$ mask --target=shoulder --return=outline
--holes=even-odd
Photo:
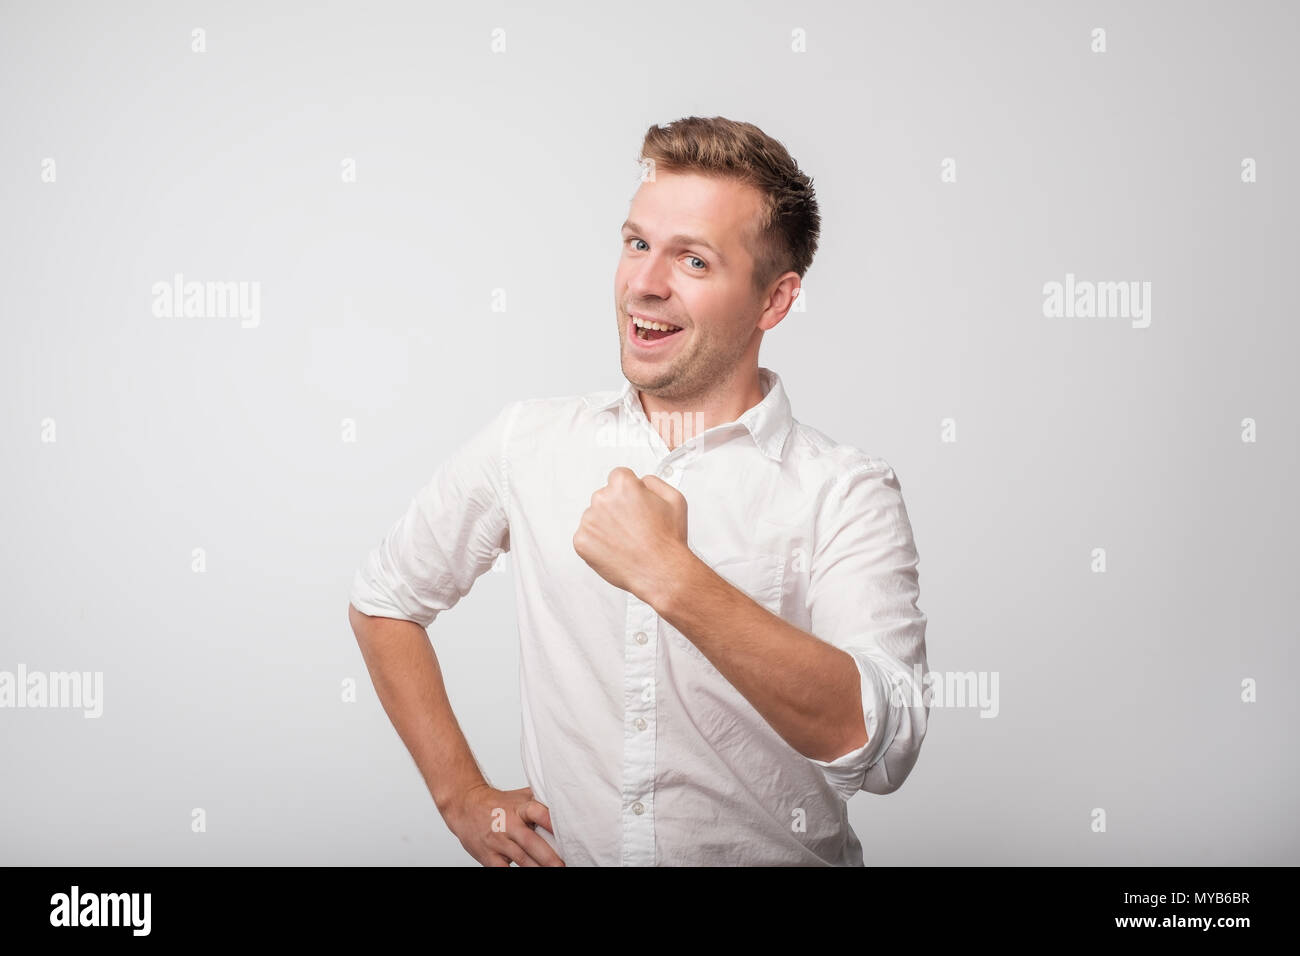
[[[582,418],[596,418],[601,411],[616,409],[622,393],[621,389],[602,389],[585,392],[520,399],[509,403],[505,408],[514,410],[515,415],[539,422],[554,421],[565,423]]]
[[[834,440],[819,430],[796,422],[792,452],[801,469],[800,480],[816,482],[815,527],[819,548],[833,546],[828,543],[871,539],[873,548],[889,541],[913,547],[910,522],[900,480],[889,461],[855,446]]]
[[[788,454],[803,476],[818,479],[824,490],[829,491],[857,479],[876,477],[887,481],[895,479],[893,468],[885,458],[870,453],[857,446],[835,440],[820,430],[795,419],[793,423]]]
[[[494,420],[505,442],[515,445],[522,441],[526,444],[554,438],[562,434],[572,435],[575,430],[587,426],[599,426],[617,409],[621,389],[602,389],[588,392],[516,399],[499,406]]]

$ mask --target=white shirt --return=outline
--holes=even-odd
[[[511,552],[518,609],[523,768],[534,797],[550,808],[555,835],[536,829],[569,865],[863,865],[862,846],[848,822],[847,800],[860,790],[884,795],[900,787],[916,761],[927,727],[929,700],[919,684],[926,668],[925,615],[918,610],[918,556],[898,481],[889,463],[842,444],[793,418],[779,375],[760,367],[764,399],[734,421],[696,433],[683,421],[684,442],[671,451],[647,418],[634,387],[579,396],[513,401],[443,463],[355,574],[350,602],[365,614],[414,621],[426,627],[462,597],[503,551]],[[689,640],[640,599],[607,583],[576,554],[571,540],[593,493],[619,465],[664,479],[688,500],[688,546],[720,575],[787,622],[850,653],[858,665],[868,743],[831,762],[809,759],[790,746]]]

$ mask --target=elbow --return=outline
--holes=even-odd
[[[870,740],[860,698],[855,698],[856,713],[850,718],[846,730],[837,736],[834,746],[823,752],[805,752],[804,756],[818,761],[831,762],[844,759],[847,755],[863,752]]]
[[[898,729],[890,745],[876,762],[866,770],[861,787],[865,791],[879,795],[885,795],[897,791],[911,775],[918,759],[927,728],[927,715],[924,708],[904,708]]]

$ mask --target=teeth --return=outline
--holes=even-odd
[[[644,320],[636,316],[632,316],[632,320],[637,327],[645,329],[661,331],[673,331],[681,329],[676,326]]]

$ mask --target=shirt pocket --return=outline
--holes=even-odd
[[[715,572],[764,608],[779,616],[781,612],[785,560],[765,554],[756,556],[750,555],[736,556],[718,560],[710,565]],[[667,622],[662,620],[663,628],[673,646],[680,648],[693,658],[712,668],[712,665],[698,647]]]

